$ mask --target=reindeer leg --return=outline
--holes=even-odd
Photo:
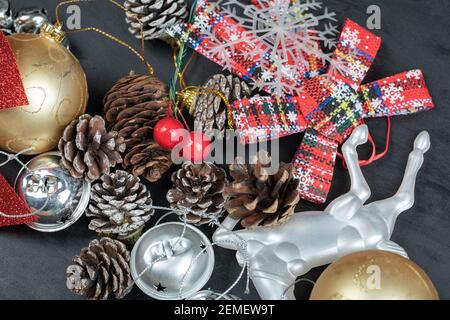
[[[218,228],[213,235],[213,242],[222,247],[228,249],[234,250],[238,250],[242,241],[238,238],[233,230],[235,226],[239,223],[239,220],[234,219],[228,216],[225,219]]]
[[[345,221],[351,219],[354,215],[364,204],[370,196],[371,192],[359,166],[359,161],[356,147],[367,142],[368,138],[368,127],[365,125],[361,125],[355,129],[349,139],[343,145],[342,149],[349,173],[351,181],[350,191],[344,195],[334,200],[327,208],[325,212],[340,220]]]
[[[287,264],[288,274],[284,274],[281,278],[279,274],[271,274],[273,275],[257,272],[259,271],[254,272],[252,279],[255,287],[263,300],[295,300],[295,295],[294,293],[295,287],[294,283],[297,277],[304,275],[312,269],[305,260],[299,259],[291,261]],[[281,267],[278,271],[280,272],[285,268]]]
[[[395,224],[396,219],[399,214],[411,208],[414,203],[414,194],[416,177],[424,161],[424,154],[430,149],[430,138],[428,132],[421,132],[414,141],[414,150],[410,153],[403,180],[399,189],[393,197],[372,203],[366,206],[367,210],[378,213],[385,221],[389,229],[389,234],[392,234]]]
[[[414,195],[416,178],[419,171],[424,161],[424,155],[429,149],[431,144],[430,141],[430,135],[425,131],[419,134],[415,140],[414,144],[414,148],[409,156],[408,161],[403,180],[399,189],[391,200],[399,202],[399,206],[397,209],[400,213],[411,208],[414,203]]]

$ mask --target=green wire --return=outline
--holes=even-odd
[[[183,65],[183,62],[188,52],[188,48],[184,43],[180,43],[180,47],[175,63],[175,71],[173,76],[169,84],[169,92],[170,98],[174,103],[176,99],[177,84],[179,79],[179,73],[182,69]],[[189,15],[188,22],[192,22],[194,17],[195,9],[197,0],[194,0],[192,6],[191,6]]]

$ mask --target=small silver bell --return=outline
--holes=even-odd
[[[19,11],[15,14],[14,21],[14,31],[17,33],[35,33],[35,34],[39,33],[40,29],[44,24],[48,22],[48,18],[46,9],[41,8],[27,8]]]
[[[130,265],[133,278],[140,289],[150,297],[161,300],[185,299],[199,291],[208,281],[214,269],[214,253],[209,240],[200,230],[188,224],[184,234],[180,239],[185,224],[178,222],[168,222],[157,226],[147,231],[138,241],[134,247],[131,256]]]
[[[12,32],[11,28],[12,30],[13,22],[12,13],[9,1],[5,0],[0,0],[0,31],[2,31],[7,34],[11,34]]]
[[[73,178],[60,164],[61,157],[58,152],[50,152],[35,157],[27,163],[25,168],[20,171],[15,183],[16,192],[23,198],[33,213],[34,212],[40,210],[38,214],[39,219],[35,222],[29,225],[32,229],[43,232],[54,232],[62,230],[68,227],[74,223],[81,217],[89,202],[90,192],[90,184],[83,180]]]

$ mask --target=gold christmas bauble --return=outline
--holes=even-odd
[[[39,35],[33,34],[17,34],[7,37],[16,58],[30,106],[20,106],[0,111],[0,148],[8,152],[15,153],[30,148],[34,149],[25,154],[38,154],[54,149],[57,145],[64,129],[72,120],[85,113],[88,97],[86,77],[81,65],[71,52],[58,41],[43,33]]]
[[[321,275],[315,285],[310,297],[311,300],[438,300],[439,296],[433,284],[425,272],[415,263],[399,255],[379,250],[372,250],[351,254],[340,259],[331,264]]]

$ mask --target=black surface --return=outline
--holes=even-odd
[[[400,216],[392,239],[402,245],[414,261],[424,268],[435,284],[442,298],[450,299],[450,235],[449,169],[450,99],[450,0],[329,0],[324,2],[332,10],[338,13],[340,23],[348,17],[365,26],[366,10],[369,5],[376,4],[382,8],[382,29],[374,32],[383,37],[383,45],[366,81],[370,81],[414,68],[422,68],[437,108],[433,111],[393,119],[391,148],[387,157],[362,170],[372,190],[372,200],[384,199],[393,194],[401,181],[408,155],[415,137],[422,130],[428,130],[431,136],[432,147],[425,157],[425,162],[417,180],[416,204],[413,208]],[[38,233],[24,226],[0,229],[0,299],[81,299],[65,288],[65,270],[72,257],[96,235],[86,228],[89,220],[82,218],[76,225],[62,232],[51,234]],[[101,113],[102,97],[115,81],[132,69],[138,72],[145,72],[143,65],[125,49],[96,34],[87,33],[70,36],[72,50],[79,59],[87,74],[90,92],[89,113]],[[125,40],[137,48],[140,42],[128,35],[122,12],[105,1],[82,4],[82,25],[87,26],[97,26]],[[216,250],[216,270],[207,287],[223,290],[234,281],[240,270],[234,258],[234,253],[220,248]],[[173,71],[170,47],[164,43],[156,41],[146,43],[147,56],[161,79],[168,81]],[[221,68],[201,57],[196,57],[187,74],[188,83],[201,85],[211,74],[219,72]],[[333,199],[348,190],[348,179],[345,171],[338,165],[329,199]],[[165,193],[171,186],[167,175],[163,181],[150,186],[155,204],[166,205]],[[281,158],[287,162],[291,159],[301,139],[301,134],[283,139]],[[52,13],[56,1],[46,0],[13,0],[12,7],[16,9],[34,5],[44,6]],[[381,150],[386,126],[383,120],[368,120],[370,129]],[[231,292],[243,298],[258,298],[255,290],[248,296],[244,295],[244,280]],[[17,171],[17,165],[8,165],[0,170],[11,182]],[[308,284],[296,289],[297,298],[306,298],[311,288]],[[127,299],[148,299],[136,287]],[[306,276],[314,281],[320,273],[321,269],[315,269]],[[298,206],[300,210],[319,209],[305,202]],[[368,154],[369,148],[361,148],[361,157]],[[212,230],[204,226],[205,233],[211,234]]]

